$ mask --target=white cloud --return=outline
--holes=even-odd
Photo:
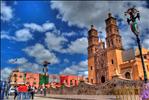
[[[67,49],[64,51],[66,51],[72,54],[78,53],[79,54],[87,54],[88,41],[86,37],[83,37],[78,39],[74,41],[73,41],[69,44]]]
[[[145,2],[135,2],[117,1],[58,1],[60,2],[55,1],[51,1],[51,8],[54,9],[58,10],[59,12],[58,17],[59,15],[63,22],[64,21],[68,22],[69,25],[76,25],[80,27],[87,27],[93,24],[97,26],[97,27],[101,27],[104,23],[105,18],[107,18],[107,14],[109,10],[116,15],[117,14],[123,17],[124,15],[125,10],[130,6],[134,6],[133,5],[137,6],[141,6],[147,2],[143,1]]]
[[[76,35],[76,33],[72,31],[70,32],[65,32],[61,34],[64,36],[70,37]]]
[[[25,58],[23,57],[21,58],[13,58],[8,60],[9,63],[14,64],[24,64],[29,61]]]
[[[72,25],[77,26],[83,28],[81,27],[89,28],[93,23],[98,30],[103,32],[104,34],[105,32],[105,20],[108,16],[109,8],[111,13],[112,11],[113,16],[118,15],[118,17],[122,19],[122,21],[123,25],[127,25],[126,18],[124,15],[124,12],[130,7],[136,6],[136,8],[140,11],[141,17],[141,21],[139,22],[140,30],[141,28],[141,33],[145,34],[144,30],[148,28],[149,28],[149,20],[145,20],[149,18],[149,14],[145,12],[149,12],[149,8],[143,7],[148,4],[145,2],[147,1],[136,1],[138,2],[130,1],[58,1],[60,2],[55,1],[51,1],[51,7],[52,9],[56,9],[59,13],[58,12],[57,18],[59,18],[63,21],[67,22],[70,26]],[[126,30],[121,27],[121,33],[123,40],[124,44],[123,42],[125,48],[129,48],[133,46],[131,45],[136,43],[134,43],[133,35],[128,27],[127,28]],[[145,36],[144,42],[146,41],[146,37]],[[146,48],[145,42],[144,45]],[[124,40],[128,39],[127,40],[127,41]],[[130,35],[131,33],[132,35]]]
[[[28,29],[19,29],[21,30],[16,31],[15,37],[16,41],[29,41],[27,40],[33,39],[32,35]]]
[[[22,57],[20,58],[13,58],[8,60],[9,63],[12,64],[17,64],[17,69],[19,69],[20,71],[27,72],[25,71],[32,72],[42,72],[42,68],[39,64],[28,62],[28,60],[26,58]]]
[[[149,49],[149,36],[147,36],[143,41],[143,46],[148,49]]]
[[[1,72],[1,80],[7,80],[9,76],[13,69],[8,67],[6,67],[2,69]]]
[[[60,74],[73,75],[87,76],[88,67],[87,62],[87,60],[83,61],[82,61],[77,64],[78,65],[73,65],[69,67],[67,67],[61,72],[60,73]]]
[[[59,60],[54,53],[51,52],[44,48],[45,47],[41,44],[37,43],[33,46],[31,46],[24,49],[22,50],[24,51],[30,56],[35,58],[37,62],[41,64],[45,61],[47,61],[51,63],[52,64],[58,63],[59,61]]]
[[[30,29],[34,31],[43,32],[50,30],[54,30],[55,28],[55,27],[54,23],[47,22],[45,23],[41,24],[43,25],[39,25],[35,23],[26,23],[25,22],[24,27]]]
[[[28,62],[24,64],[22,64],[19,68],[19,70],[25,72],[32,72],[41,73],[42,71],[42,67],[44,67],[40,65],[35,63]]]
[[[19,41],[24,42],[29,40],[32,39],[33,39],[33,37],[29,30],[24,28],[24,29],[17,30],[15,33],[15,36],[8,35],[8,33],[4,32],[2,32],[1,39],[5,39]]]
[[[75,40],[76,41],[71,41],[69,45],[67,42],[69,41],[62,35],[63,36],[59,36],[53,33],[49,32],[47,32],[46,35],[45,42],[50,51],[52,50],[55,51],[62,53],[78,54],[86,54],[87,52],[87,50],[88,42],[86,37],[82,37]],[[66,46],[65,48],[63,47]]]
[[[13,16],[13,11],[11,6],[6,5],[6,3],[1,1],[1,20],[4,21],[9,21]]]
[[[5,39],[12,40],[13,38],[13,37],[6,34],[1,34],[1,39]]]
[[[63,51],[62,48],[63,50],[63,45],[68,41],[65,37],[56,35],[56,34],[49,32],[47,32],[46,35],[45,42],[47,46],[49,49],[50,50],[58,51],[59,52],[63,52]]]

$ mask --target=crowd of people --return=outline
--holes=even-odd
[[[16,86],[14,88],[14,100],[33,100],[34,98],[35,91],[35,87],[33,86],[27,86],[23,84],[22,85]],[[7,99],[8,97],[9,99],[9,95],[10,95],[8,91],[7,90],[5,94]]]
[[[44,89],[42,86],[37,89],[36,87],[32,86],[28,85],[30,86],[24,85],[26,84],[22,84],[20,85],[14,86],[13,91],[14,89],[13,95],[14,93],[14,100],[33,100],[34,98],[35,93],[44,94],[44,96],[46,96],[46,92],[47,88],[46,85]],[[10,91],[10,86],[6,85],[8,86],[5,86],[5,90],[4,88],[5,92],[4,95],[5,93],[5,98],[8,99],[9,99]]]

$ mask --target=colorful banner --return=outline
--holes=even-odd
[[[49,76],[47,74],[46,76],[42,74],[40,74],[39,77],[39,84],[41,85],[50,83],[49,82]]]

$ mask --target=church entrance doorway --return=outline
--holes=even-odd
[[[125,74],[125,78],[130,79],[131,79],[131,76],[129,72],[126,72]]]
[[[105,77],[103,75],[101,78],[101,82],[104,83],[105,81]]]

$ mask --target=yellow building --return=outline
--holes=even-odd
[[[122,41],[117,24],[116,20],[109,12],[108,18],[105,20],[106,24],[106,46],[105,48],[105,43],[100,39],[99,41],[98,36],[98,31],[94,28],[93,24],[88,32],[88,77],[89,83],[96,84],[104,83],[105,81],[110,80],[114,77],[117,76],[121,77],[122,78],[135,80],[144,79],[143,70],[140,57],[137,49],[135,53],[133,49],[128,50],[124,50],[123,46],[122,45]],[[143,55],[148,78],[149,80],[149,50],[142,48]]]

